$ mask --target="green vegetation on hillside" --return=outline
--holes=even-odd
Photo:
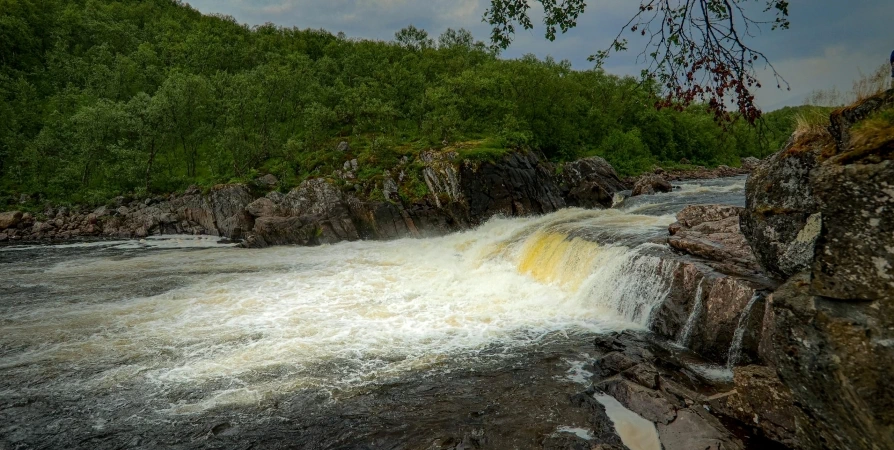
[[[460,155],[477,160],[497,158],[508,149],[529,148],[556,162],[591,155],[603,155],[624,175],[640,173],[657,164],[673,164],[685,158],[695,165],[737,165],[741,156],[763,156],[778,148],[793,129],[790,111],[766,115],[765,133],[735,121],[725,132],[703,107],[655,110],[656,99],[633,78],[612,76],[600,70],[574,71],[569,63],[525,57],[517,60],[501,60],[464,30],[448,30],[436,39],[411,26],[397,33],[395,42],[352,40],[323,31],[264,26],[249,28],[226,16],[206,16],[172,0],[0,0],[0,208],[26,194],[37,201],[98,203],[124,193],[143,195],[179,191],[191,184],[206,186],[273,173],[287,189],[308,177],[329,176],[347,160],[358,158],[360,181],[379,179],[384,171],[424,149],[467,142]],[[335,150],[341,140],[351,144],[347,153]]]

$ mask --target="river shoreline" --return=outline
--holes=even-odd
[[[527,154],[528,179],[497,204],[488,196],[488,205],[482,205],[461,194],[465,181],[456,177],[461,163],[453,169],[441,167],[431,171],[431,186],[436,196],[409,205],[396,197],[390,202],[364,202],[332,189],[330,184],[321,179],[298,191],[294,198],[314,198],[298,211],[290,211],[285,196],[274,191],[265,195],[244,185],[220,185],[210,195],[203,195],[196,189],[187,190],[185,194],[128,201],[122,196],[112,204],[97,208],[75,207],[49,207],[40,215],[11,211],[0,213],[0,245],[103,241],[173,235],[219,237],[221,243],[241,242],[248,247],[263,247],[269,245],[311,245],[361,239],[385,240],[403,237],[433,237],[470,228],[494,215],[519,216],[548,213],[561,207],[574,206],[606,208],[642,184],[650,186],[657,179],[678,182],[719,179],[739,176],[749,173],[753,161],[745,168],[722,167],[711,169],[673,170],[669,172],[659,169],[652,173],[620,180],[602,159],[594,158],[567,164],[569,172],[576,174],[562,180],[549,178],[544,170],[536,170],[542,163],[533,155]],[[547,182],[546,190],[530,190],[525,184]],[[437,189],[450,193],[447,203],[439,204]],[[511,172],[514,160],[508,158],[507,166]]]

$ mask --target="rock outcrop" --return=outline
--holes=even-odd
[[[677,221],[669,227],[670,235],[667,241],[671,247],[685,253],[704,258],[712,267],[724,273],[747,276],[757,275],[759,268],[748,242],[740,231],[739,217],[745,208],[723,205],[692,205],[684,208],[677,216]]]
[[[784,150],[763,162],[746,185],[747,207],[742,216],[742,227],[761,266],[786,283],[770,295],[764,318],[759,352],[761,359],[772,366],[782,383],[789,388],[798,411],[793,414],[796,439],[805,448],[845,448],[894,449],[894,389],[887,379],[894,367],[894,207],[894,126],[889,122],[861,123],[880,110],[894,108],[894,90],[832,113],[830,131],[795,134]]]
[[[652,174],[653,175],[644,176],[637,180],[632,190],[631,196],[648,195],[654,194],[660,192],[670,192],[672,189],[672,185],[664,178],[658,175]]]
[[[561,167],[560,187],[566,204],[570,206],[586,208],[593,208],[600,207],[607,208],[612,206],[615,192],[627,190],[625,183],[619,178],[614,169],[606,160],[600,157],[590,157],[567,163]]]
[[[23,213],[19,211],[10,211],[8,212],[0,213],[0,230],[4,230],[6,229],[15,227],[22,220]]]
[[[813,136],[801,136],[796,134],[786,145],[783,150],[771,156],[753,171],[746,184],[746,213],[742,217],[741,226],[751,245],[758,262],[770,273],[783,279],[806,268],[812,258],[812,245],[815,241],[818,228],[815,224],[820,220],[820,216],[811,217],[818,212],[818,202],[813,193],[810,174],[817,166],[825,144],[823,140]],[[809,220],[814,224],[808,227]]]
[[[542,162],[532,153],[513,152],[494,163],[488,162],[477,165],[467,162],[463,164],[461,172],[462,193],[467,202],[470,220],[474,223],[480,223],[497,214],[508,216],[522,216],[534,214],[543,214],[555,211],[567,205],[553,176],[552,166]]]
[[[789,386],[802,409],[804,420],[797,424],[798,436],[811,448],[845,448],[894,449],[894,388],[888,379],[894,365],[894,308],[890,298],[867,303],[845,303],[809,294],[809,272],[793,277],[770,297],[771,306],[766,321],[772,332],[761,351],[772,360],[781,379]]]
[[[771,369],[761,366],[749,366],[736,369],[734,381],[713,377],[704,371],[705,363],[684,350],[652,336],[631,332],[602,336],[595,340],[596,358],[592,364],[594,390],[612,396],[629,409],[655,424],[664,450],[774,448],[769,440],[794,448],[803,448],[794,439],[793,418],[796,411],[787,388],[779,383]],[[738,430],[734,434],[724,422],[738,422]],[[742,437],[749,438],[747,443],[742,441]]]
[[[41,220],[11,212],[0,216],[0,241],[24,241],[49,239],[138,238],[161,234],[204,234],[245,241],[246,247],[286,244],[311,245],[363,239],[387,239],[435,236],[475,226],[496,215],[519,216],[549,213],[568,206],[587,208],[611,207],[617,194],[630,188],[631,184],[621,179],[604,159],[592,156],[557,167],[528,151],[509,152],[495,161],[481,162],[461,159],[456,150],[424,150],[415,162],[406,157],[395,167],[372,181],[358,184],[355,174],[360,167],[356,159],[345,161],[345,171],[336,171],[332,178],[309,179],[287,193],[274,190],[280,183],[274,175],[265,175],[246,185],[219,185],[204,193],[194,186],[179,195],[127,201],[124,197],[95,211],[81,208],[70,211],[61,208],[39,216]],[[692,175],[698,178],[737,174],[738,169],[725,168],[689,173],[663,173],[649,177],[648,190],[668,191],[671,185],[666,181]],[[407,191],[419,195],[421,181],[429,192],[409,200]],[[407,176],[410,170],[419,170],[419,174]],[[411,169],[412,164],[421,164],[421,169]]]

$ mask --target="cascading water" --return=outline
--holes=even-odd
[[[279,392],[311,387],[342,389],[378,382],[411,370],[429,370],[454,357],[471,363],[487,359],[481,355],[508,352],[553,333],[596,332],[646,326],[651,311],[667,294],[659,258],[645,254],[654,244],[637,244],[665,230],[672,216],[640,216],[613,210],[593,211],[571,209],[532,219],[494,219],[476,230],[435,239],[348,243],[322,248],[277,248],[260,251],[225,249],[147,252],[125,259],[94,257],[54,266],[43,275],[50,285],[72,280],[110,283],[136,275],[146,277],[187,272],[196,274],[183,286],[150,296],[107,297],[96,291],[73,303],[48,303],[26,308],[4,307],[1,370],[27,380],[53,368],[64,368],[77,376],[50,381],[60,389],[69,389],[72,377],[83,389],[95,389],[123,382],[138,382],[149,387],[158,398],[169,398],[171,412],[189,413],[231,403],[260,402]],[[177,395],[185,386],[203,386],[201,398],[185,402]],[[582,230],[597,238],[605,232],[622,245],[601,244],[573,234]],[[47,389],[46,383],[25,384],[24,389]]]
[[[667,297],[672,266],[658,257],[666,246],[650,243],[664,238],[676,207],[664,208],[659,201],[690,203],[675,193],[653,198],[654,204],[628,198],[620,209],[596,211],[569,209],[540,217],[517,219],[494,218],[475,230],[432,239],[345,243],[313,248],[281,247],[258,250],[222,248],[211,240],[183,237],[45,247],[0,247],[0,293],[0,419],[19,428],[68,430],[80,439],[95,435],[127,436],[132,424],[147,424],[142,436],[159,434],[154,428],[230,412],[242,418],[268,414],[257,426],[265,431],[277,423],[282,405],[294,403],[319,413],[332,398],[349,405],[349,398],[411,377],[446,376],[461,369],[481,370],[531,358],[532,349],[576,339],[588,342],[592,333],[647,327],[653,309]],[[105,445],[71,442],[60,433],[56,447],[112,448],[141,445],[116,440]],[[716,195],[709,191],[684,194],[703,196],[705,202],[716,202]],[[41,431],[21,440],[41,447]],[[252,414],[241,414],[239,408],[256,408]],[[212,422],[214,434],[226,429]],[[159,446],[180,447],[177,440]],[[117,423],[117,433],[104,432]]]
[[[728,352],[727,363],[727,370],[732,370],[740,360],[744,336],[751,311],[755,303],[760,299],[760,295],[755,293],[746,305],[739,318],[730,348]]]
[[[680,337],[677,343],[683,347],[687,346],[690,340],[692,332],[697,321],[701,316],[704,308],[703,289],[704,278],[702,278],[697,285],[697,286],[693,300],[693,306],[689,316],[681,332]]]

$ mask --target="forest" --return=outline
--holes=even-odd
[[[404,156],[411,159],[424,149],[456,146],[465,159],[490,159],[514,149],[530,149],[555,162],[593,155],[604,156],[623,175],[634,175],[659,166],[739,164],[741,156],[765,156],[778,149],[793,131],[795,107],[767,113],[756,127],[734,117],[730,123],[717,123],[704,106],[657,109],[653,90],[636,78],[616,76],[599,69],[575,70],[569,62],[531,56],[508,60],[464,29],[449,29],[437,35],[408,25],[389,42],[349,38],[342,33],[268,25],[249,27],[228,16],[205,15],[176,0],[0,0],[0,208],[49,202],[100,204],[117,195],[145,196],[178,192],[193,184],[205,188],[220,183],[247,181],[268,173],[277,177],[285,190],[310,177],[328,177],[348,159],[358,159],[360,181],[378,178]]]

